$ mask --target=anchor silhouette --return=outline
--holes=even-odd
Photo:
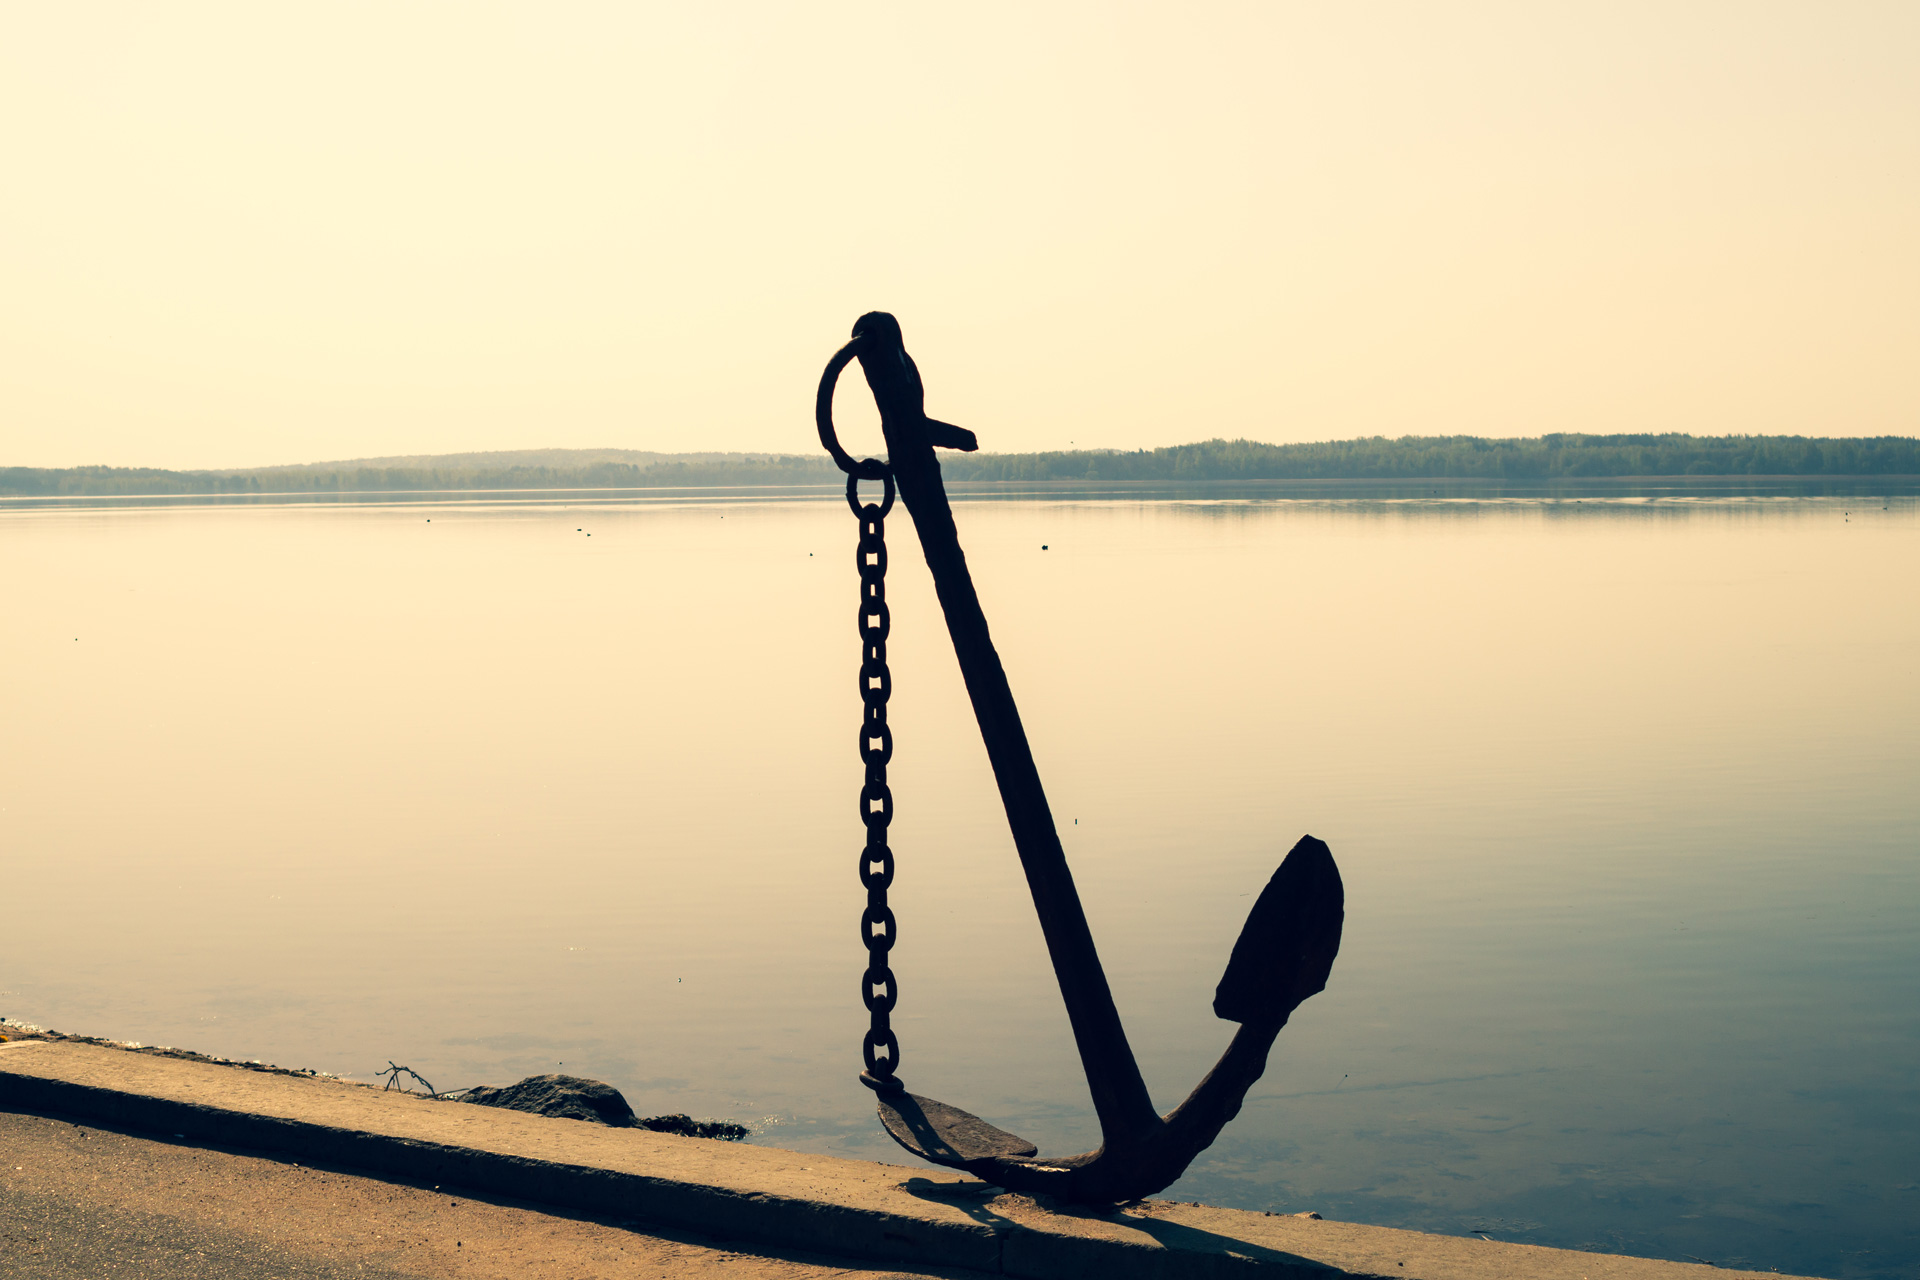
[[[925,417],[923,384],[893,315],[872,311],[856,321],[851,340],[830,359],[819,384],[815,414],[820,440],[848,478],[849,499],[863,519],[863,545],[885,508],[859,506],[856,486],[861,479],[885,481],[889,507],[895,489],[912,517],[982,735],[1064,1001],[1102,1134],[1099,1148],[1063,1158],[1040,1158],[1035,1145],[966,1111],[907,1091],[894,1072],[899,1048],[888,1031],[878,1050],[870,1034],[861,1081],[877,1093],[879,1118],[898,1144],[931,1163],[957,1168],[1009,1190],[1087,1204],[1123,1202],[1153,1194],[1174,1182],[1238,1112],[1249,1089],[1263,1074],[1271,1047],[1295,1007],[1324,988],[1340,943],[1344,912],[1343,885],[1329,848],[1313,836],[1302,836],[1261,892],[1235,945],[1212,1005],[1217,1017],[1240,1024],[1223,1056],[1183,1103],[1163,1117],[1155,1110],[1127,1039],[1081,905],[1010,688],[974,589],[934,451],[935,446],[970,451],[978,447],[972,432]],[[888,461],[855,460],[838,444],[831,403],[839,374],[857,358],[879,409]],[[886,969],[882,1017],[898,997]],[[882,907],[883,925],[868,925],[863,930],[883,930],[891,947],[892,915]],[[889,757],[892,743],[882,719],[878,729]]]

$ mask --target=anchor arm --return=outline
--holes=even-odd
[[[945,616],[1053,964],[1107,1146],[1144,1142],[1161,1127],[1122,1025],[1061,845],[1024,729],[968,570],[933,449],[935,442],[963,449],[977,447],[970,432],[925,419],[923,386],[892,315],[875,312],[857,321],[849,348],[858,358],[878,405],[892,470],[901,498],[911,514]]]
[[[1344,886],[1328,845],[1308,834],[1298,841],[1259,896],[1234,947],[1214,1001],[1215,1016],[1242,1024],[1220,1061],[1183,1104],[1165,1118],[1171,1138],[1197,1152],[1210,1145],[1223,1126],[1237,1114],[1250,1087],[1263,1075],[1270,1046],[1295,1009],[1308,998],[1324,989],[1341,941],[1344,921]]]
[[[1295,1007],[1323,989],[1339,946],[1344,917],[1344,887],[1328,847],[1310,835],[1296,844],[1258,899],[1235,946],[1215,1002],[1217,1016],[1242,1023],[1219,1062],[1184,1101],[1142,1142],[1123,1148],[1108,1146],[1077,1156],[1039,1161],[996,1153],[960,1163],[972,1173],[1010,1189],[1081,1202],[1112,1202],[1149,1195],[1171,1185],[1239,1112],[1249,1089],[1263,1075],[1272,1045]]]

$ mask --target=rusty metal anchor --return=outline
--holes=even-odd
[[[933,447],[975,449],[973,433],[924,416],[924,387],[893,315],[874,311],[861,317],[822,375],[815,408],[820,440],[847,476],[849,502],[860,519],[861,633],[865,647],[860,683],[866,714],[859,741],[868,776],[859,807],[869,835],[859,868],[870,899],[860,927],[870,955],[861,995],[874,1020],[864,1045],[863,1083],[876,1091],[881,1121],[899,1144],[932,1163],[960,1168],[1002,1188],[1080,1203],[1117,1203],[1149,1195],[1173,1183],[1237,1113],[1293,1009],[1324,987],[1340,942],[1344,912],[1343,885],[1329,849],[1313,836],[1302,836],[1260,894],[1235,945],[1212,1005],[1218,1017],[1241,1024],[1221,1059],[1181,1105],[1163,1117],[1154,1109],[1125,1034],[1070,873],[1015,703],[970,577]],[[908,1092],[896,1074],[901,1052],[887,1020],[900,994],[886,959],[897,931],[885,897],[895,869],[885,833],[893,802],[884,777],[893,742],[884,714],[887,695],[884,519],[897,487],[915,528],[941,604],[1062,993],[1102,1133],[1098,1149],[1064,1158],[1040,1158],[1035,1145],[958,1108]],[[855,461],[837,442],[831,402],[839,374],[858,358],[880,413],[889,459]],[[862,479],[883,483],[883,502],[862,504],[857,488]]]

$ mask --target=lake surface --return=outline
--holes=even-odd
[[[1830,1276],[1912,1278],[1920,1257],[1920,507],[1908,497],[1083,499],[958,502],[961,532],[1120,1006],[1157,1104],[1169,1109],[1202,1077],[1233,1032],[1208,1006],[1251,899],[1302,832],[1329,841],[1348,886],[1346,939],[1328,989],[1297,1012],[1242,1115],[1167,1196],[1416,1228]],[[446,1089],[558,1069],[611,1081],[641,1110],[747,1119],[763,1143],[902,1162],[856,1081],[860,1035],[854,519],[832,499],[18,508],[0,512],[6,726],[0,749],[7,922],[0,936],[0,1014],[53,1027],[370,1078],[394,1059]],[[891,525],[900,1068],[908,1083],[1064,1153],[1098,1140],[1067,1025],[951,650],[907,520]]]

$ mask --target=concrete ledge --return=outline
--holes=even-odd
[[[428,1099],[325,1079],[162,1057],[78,1042],[25,1040],[0,1044],[0,1109],[58,1114],[368,1170],[416,1181],[461,1186],[600,1215],[655,1223],[727,1239],[885,1261],[1051,1280],[1209,1280],[1213,1277],[1394,1277],[1406,1280],[1702,1280],[1706,1275],[1758,1277],[1764,1274],[1158,1201],[1125,1210],[1062,1212],[951,1173],[600,1126]]]

